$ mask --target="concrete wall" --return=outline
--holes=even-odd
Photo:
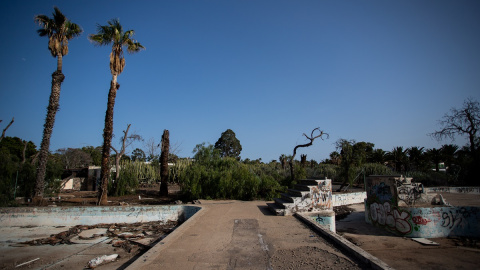
[[[480,237],[480,207],[444,206],[446,207],[399,207],[398,201],[399,201],[397,188],[395,183],[396,177],[383,176],[367,177],[367,198],[365,201],[365,218],[366,222],[385,229],[391,232],[402,236],[411,237],[429,238],[455,236],[472,237]]]
[[[311,222],[318,224],[327,228],[332,232],[336,233],[335,218],[335,212],[331,210],[326,210],[322,211],[316,212],[311,212],[297,213],[297,215],[299,215]]]
[[[130,206],[84,207],[45,207],[29,208],[25,207],[13,208],[0,208],[0,226],[61,226],[92,225],[102,223],[131,223],[140,222],[177,220],[184,221],[192,216],[202,208],[195,206],[172,205],[170,206]]]
[[[331,210],[333,209],[332,198],[332,186],[331,181],[330,179],[326,179],[324,180],[318,180],[317,182],[317,186],[310,189],[310,198],[312,199],[311,203],[311,207],[317,211],[320,210]]]
[[[429,193],[438,193],[442,192],[449,193],[463,193],[476,194],[480,194],[480,187],[431,187],[429,188],[425,188],[426,192]]]
[[[337,206],[348,205],[354,204],[363,203],[367,196],[366,197],[366,192],[354,192],[356,193],[351,193],[333,194],[332,199],[333,206]]]
[[[396,207],[387,202],[383,204],[373,203],[369,205],[365,204],[365,212],[366,222],[384,228],[389,231],[396,234],[409,237],[432,238],[453,236],[474,237],[480,237],[480,207],[436,207],[426,208],[404,207]]]

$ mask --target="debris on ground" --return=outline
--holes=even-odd
[[[116,260],[118,256],[118,254],[114,254],[110,255],[104,255],[93,259],[88,262],[87,267],[91,269],[92,269],[100,265],[108,263]]]
[[[41,258],[37,258],[32,260],[16,265],[15,268],[23,266],[31,263],[36,261],[40,259]]]
[[[148,248],[150,244],[155,243],[157,240],[162,239],[176,228],[179,222],[173,221],[167,221],[166,223],[158,221],[153,222],[135,223],[129,224],[125,223],[86,225],[78,225],[71,228],[66,231],[56,234],[46,238],[32,240],[21,244],[36,246],[41,245],[48,245],[71,244],[82,243],[78,241],[96,241],[94,240],[104,241],[111,238],[110,244],[115,247],[120,247],[129,253],[133,250]],[[144,241],[138,241],[144,239]]]
[[[345,218],[355,210],[345,205],[341,205],[343,206],[339,206],[333,207],[334,213],[335,211],[335,218],[337,221]]]

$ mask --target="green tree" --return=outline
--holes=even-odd
[[[0,143],[0,206],[11,206],[14,198],[21,196],[30,197],[33,193],[33,189],[35,182],[35,168],[34,163],[37,151],[36,150],[36,146],[31,141],[27,142],[17,137],[10,137],[6,136]]]
[[[240,160],[240,154],[242,150],[242,147],[239,140],[236,138],[235,134],[231,129],[227,129],[226,131],[221,134],[221,136],[215,144],[215,148],[219,150],[222,157],[232,157],[238,160]]]
[[[110,54],[110,69],[112,76],[108,97],[107,107],[105,119],[105,124],[103,137],[104,139],[102,151],[101,176],[101,182],[98,195],[98,205],[107,205],[107,195],[108,183],[110,172],[109,160],[111,143],[113,131],[113,116],[116,94],[120,86],[117,82],[117,78],[122,72],[125,66],[125,60],[123,54],[123,48],[125,47],[128,53],[133,53],[138,52],[145,48],[140,43],[133,39],[134,31],[130,30],[124,31],[123,28],[118,19],[109,20],[107,26],[97,25],[97,34],[89,34],[89,40],[95,44],[100,46],[107,45],[112,45],[112,51]]]
[[[63,56],[68,54],[68,40],[80,35],[83,32],[79,25],[73,23],[64,16],[57,7],[54,7],[53,17],[51,18],[45,15],[39,15],[35,16],[35,21],[41,28],[36,31],[41,37],[45,36],[49,38],[48,48],[52,56],[57,58],[57,70],[52,75],[52,84],[51,91],[44,128],[42,140],[40,148],[35,187],[34,201],[38,202],[42,200],[45,186],[45,175],[49,151],[50,141],[55,120],[55,115],[59,108],[59,102],[61,85],[65,77],[62,72]]]
[[[87,146],[81,148],[82,151],[90,155],[92,162],[92,164],[96,166],[100,166],[101,164],[101,158],[102,152],[101,154],[102,148],[101,146],[95,147],[91,146]]]
[[[399,147],[394,147],[394,149],[388,154],[389,158],[392,163],[394,167],[396,172],[404,172],[406,166],[408,162],[407,150],[404,150],[401,146]]]
[[[409,169],[412,171],[423,171],[425,168],[425,162],[424,147],[411,147],[407,149],[407,150],[409,165]]]
[[[452,166],[455,162],[457,152],[459,147],[457,145],[449,144],[445,144],[440,148],[441,156],[445,165],[447,172],[451,170],[449,169],[452,169]]]
[[[146,160],[146,156],[144,151],[141,149],[137,148],[132,151],[131,157],[133,161],[140,161],[144,162]]]
[[[387,161],[387,152],[383,150],[378,148],[379,149],[374,149],[370,156],[368,161],[372,163],[378,163],[384,165]]]
[[[343,179],[342,185],[340,188],[341,190],[346,183],[353,184],[354,181],[357,174],[357,168],[363,165],[367,161],[367,157],[371,155],[373,151],[374,144],[365,142],[357,142],[354,140],[339,139],[336,144],[337,151],[340,151],[340,164],[341,170],[340,175]]]
[[[439,164],[442,160],[442,157],[440,149],[432,148],[433,149],[428,149],[426,152],[426,154],[431,163],[433,163],[435,167],[435,171],[438,172],[439,172]]]

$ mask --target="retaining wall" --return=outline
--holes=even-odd
[[[428,187],[430,188],[425,188],[426,192],[429,193],[438,193],[442,192],[449,193],[465,193],[476,194],[480,194],[480,187]]]
[[[393,206],[388,202],[381,204],[377,203],[373,203],[369,205],[365,202],[365,214],[366,222],[384,228],[389,231],[402,236],[420,238],[433,238],[454,236],[471,237],[480,237],[480,207],[435,207],[427,208],[405,207],[399,207]]]
[[[352,204],[364,203],[364,201],[367,197],[366,192],[354,192],[356,193],[351,193],[333,194],[332,199],[333,206],[351,205]]]
[[[102,223],[128,223],[158,221],[166,221],[170,220],[183,222],[192,216],[202,208],[197,206],[174,205],[168,206],[133,206],[79,207],[36,207],[0,208],[0,226],[61,226],[92,225]]]
[[[391,232],[399,235],[409,237],[430,238],[456,236],[469,237],[480,237],[480,207],[445,206],[441,207],[423,207],[399,206],[398,190],[396,181],[398,177],[394,176],[371,176],[366,179],[367,200],[365,198],[365,218],[366,222],[383,228]],[[464,188],[451,187],[447,188],[427,188],[427,192],[475,192],[475,188]]]

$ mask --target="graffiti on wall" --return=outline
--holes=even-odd
[[[398,200],[404,201],[407,205],[411,205],[415,204],[415,201],[419,200],[421,197],[422,192],[423,194],[423,185],[418,183],[407,184],[403,184],[399,183],[401,184],[397,184],[397,188]]]
[[[480,187],[429,187],[431,188],[426,188],[427,192],[438,193],[436,192],[455,193],[467,193],[480,194]]]
[[[386,230],[399,235],[410,237],[422,237],[426,238],[455,236],[476,237],[480,237],[480,207],[455,207],[451,206],[445,207],[402,207],[398,206],[398,200],[416,200],[416,192],[411,190],[391,190],[392,186],[397,189],[394,181],[385,177],[383,182],[379,180],[367,182],[367,198],[365,206],[365,215],[367,222],[386,229]],[[403,188],[406,185],[399,185]]]
[[[331,209],[333,208],[332,201],[332,191],[331,180],[323,180],[318,182],[317,186],[311,189],[312,207],[318,209]]]
[[[397,207],[393,207],[389,202],[382,203],[384,204],[374,203],[370,204],[370,217],[373,223],[381,226],[385,226],[391,231],[397,232],[401,234],[408,234],[412,232],[413,227],[411,223],[411,214],[407,211],[402,210]]]
[[[365,192],[354,192],[354,193],[334,194],[332,196],[332,200],[334,208],[336,206],[349,205],[354,204],[363,203],[365,198],[367,197]]]

